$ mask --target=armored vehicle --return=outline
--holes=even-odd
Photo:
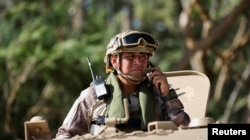
[[[158,140],[162,139],[175,140],[183,139],[190,140],[208,140],[208,124],[217,123],[213,118],[205,116],[210,89],[210,81],[206,75],[200,72],[191,70],[184,70],[182,71],[178,71],[164,72],[171,87],[175,89],[178,95],[184,106],[185,111],[190,115],[191,121],[188,126],[181,126],[177,127],[173,122],[169,121],[159,121],[148,123],[148,131],[134,131],[130,133],[125,133],[116,129],[115,126],[118,122],[126,122],[129,117],[128,109],[126,100],[124,100],[126,116],[125,118],[111,118],[106,120],[105,124],[99,132],[94,134],[89,133],[81,136],[76,136],[70,139],[85,140],[93,139],[118,140],[141,140],[139,139],[148,140]],[[56,140],[51,134],[48,126],[48,122],[40,117],[35,116],[29,121],[24,122],[25,132],[25,140],[38,139],[51,139]]]

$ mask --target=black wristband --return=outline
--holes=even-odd
[[[170,89],[167,95],[166,96],[162,96],[162,100],[165,102],[172,99],[178,98],[177,94],[174,89]]]

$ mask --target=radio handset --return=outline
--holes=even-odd
[[[153,85],[151,79],[149,77],[151,76],[149,75],[153,73],[151,72],[153,72],[151,68],[154,67],[155,67],[149,60],[147,73],[148,81],[147,86],[150,87],[154,86]],[[160,89],[160,83],[157,88]],[[160,93],[161,96],[161,91],[159,91]]]
[[[106,99],[108,97],[108,93],[105,86],[105,80],[101,77],[103,76],[96,76],[96,79],[94,76],[90,61],[88,57],[87,58],[88,64],[89,66],[93,81],[95,93],[96,93],[97,97],[99,100]]]
[[[148,81],[147,86],[149,87],[153,87],[151,86],[153,85],[150,78],[149,77],[152,72],[151,68],[155,66],[149,61],[148,63],[147,74],[148,79],[147,77]]]

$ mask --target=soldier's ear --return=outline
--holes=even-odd
[[[110,60],[109,60],[113,68],[117,68],[119,64],[119,62],[118,55],[111,55],[110,58]]]

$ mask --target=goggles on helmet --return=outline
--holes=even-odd
[[[147,46],[152,46],[150,47],[156,48],[158,46],[158,42],[156,41],[154,37],[153,37],[149,34],[147,33],[142,32],[138,33],[134,33],[128,34],[122,37],[121,40],[122,43],[121,46],[132,46],[139,45],[142,38],[145,41]]]
[[[120,34],[117,35],[116,38],[111,45],[108,45],[108,49],[107,54],[115,54],[123,52],[137,52],[148,53],[151,55],[152,55],[158,46],[158,42],[157,41],[154,37],[149,34],[145,32],[131,31],[127,31],[129,32],[124,32]]]

